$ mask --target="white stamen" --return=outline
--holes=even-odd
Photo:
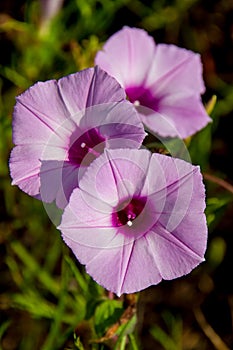
[[[84,143],[81,143],[80,147],[83,148],[87,147],[86,146],[86,143],[82,142]]]
[[[133,104],[136,106],[140,106],[140,101],[139,100],[135,100]]]
[[[133,224],[134,223],[130,220],[129,221],[128,219],[127,224],[130,228]]]
[[[148,134],[149,133],[145,132],[145,135],[148,136]]]

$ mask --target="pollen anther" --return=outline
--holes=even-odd
[[[135,100],[133,104],[136,106],[140,106],[140,101],[139,100]]]

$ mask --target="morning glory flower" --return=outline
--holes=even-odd
[[[129,102],[125,100],[125,92],[115,80],[97,66],[65,77],[57,81],[53,80],[37,83],[17,98],[13,118],[13,141],[16,146],[13,148],[10,159],[10,170],[14,185],[18,185],[25,192],[42,200],[47,203],[55,200],[58,207],[64,208],[73,189],[78,185],[78,181],[87,166],[107,148],[125,147],[135,147],[139,148],[145,135],[143,126],[135,110]]]
[[[98,283],[119,296],[123,293],[133,293],[160,282],[162,279],[169,280],[179,277],[188,273],[204,260],[207,240],[207,227],[204,213],[205,205],[205,192],[199,167],[182,160],[163,155],[150,152],[144,149],[116,149],[104,151],[97,159],[92,162],[81,179],[78,188],[74,189],[68,205],[65,209],[59,228],[66,243],[72,250],[79,261],[86,266],[86,270]]]
[[[205,88],[202,76],[202,66],[199,54],[193,52],[173,45],[160,44],[156,45],[152,37],[148,35],[146,31],[135,28],[123,27],[123,29],[111,36],[104,45],[103,50],[98,52],[96,56],[95,63],[111,75],[116,78],[121,85],[125,90],[129,100],[140,110],[141,119],[147,129],[163,137],[176,137],[185,138],[200,130],[208,124],[211,120],[207,114],[201,100],[201,96],[204,92]]]

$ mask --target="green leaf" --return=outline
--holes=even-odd
[[[154,339],[158,341],[163,347],[166,350],[177,350],[179,349],[177,345],[174,342],[168,334],[159,327],[154,325],[150,332]]]
[[[28,311],[33,317],[38,318],[44,318],[53,319],[55,311],[56,306],[51,303],[48,302],[42,298],[41,297],[38,293],[32,290],[23,294],[19,293],[15,294],[12,295],[11,298],[13,302],[13,306],[20,309]]]
[[[189,150],[191,158],[193,164],[199,164],[203,171],[204,170],[206,169],[209,163],[209,157],[211,149],[212,143],[212,129],[211,124],[209,124],[202,130],[198,133],[193,136],[190,143]]]
[[[209,265],[213,268],[215,268],[220,265],[220,264],[223,260],[226,252],[226,244],[225,240],[221,237],[217,236],[212,239],[209,245],[207,253],[207,260]]]
[[[137,318],[135,314],[134,314],[132,318],[127,322],[121,325],[118,329],[116,334],[118,335],[118,339],[115,345],[114,350],[118,350],[120,345],[120,349],[124,349],[122,344],[126,344],[125,343],[126,336],[130,335],[134,331],[137,320]],[[135,346],[135,343],[134,344]]]
[[[1,75],[13,83],[17,86],[24,89],[28,88],[29,87],[31,82],[29,81],[22,75],[15,70],[9,67],[0,65],[0,75]]]
[[[224,213],[226,207],[232,199],[231,197],[226,196],[221,198],[220,195],[219,197],[215,197],[207,198],[206,205],[207,203],[205,212],[209,229],[210,230],[212,230],[216,225],[219,221]]]
[[[154,339],[155,339],[162,345],[165,350],[181,350],[182,348],[182,321],[179,316],[175,316],[168,311],[164,311],[162,314],[162,317],[167,327],[168,331],[168,332],[164,331],[160,326],[154,325],[150,331],[150,332]]]
[[[132,333],[128,335],[129,343],[131,347],[131,350],[139,350],[139,345],[138,347],[136,339],[134,335],[134,333],[133,335]]]
[[[53,323],[51,325],[50,330],[43,345],[42,350],[48,350],[56,348],[60,347],[62,345],[59,342],[63,341],[62,337],[58,337],[58,333],[62,332],[62,328],[63,318],[65,317],[66,305],[68,300],[67,285],[70,277],[68,273],[67,272],[65,258],[63,258],[62,263],[62,270],[61,289],[59,295],[59,297],[58,302],[54,311]]]
[[[209,115],[211,114],[214,109],[215,106],[217,101],[217,96],[215,95],[213,95],[211,99],[210,99],[206,105],[206,111],[208,114]]]
[[[108,328],[118,321],[123,311],[122,304],[122,302],[117,300],[105,300],[99,305],[97,307],[95,311],[94,320],[95,329],[98,336],[103,336],[105,332],[106,332]]]
[[[1,345],[1,340],[5,332],[9,326],[11,322],[9,321],[7,321],[3,323],[0,325],[0,350],[4,350],[3,349]]]
[[[85,278],[76,265],[73,259],[71,259],[67,254],[65,257],[66,263],[67,263],[75,278],[78,284],[78,285],[84,294],[84,295],[88,294],[88,286],[87,282]]]
[[[75,333],[74,335],[74,344],[76,349],[79,350],[85,350],[83,345],[80,339],[80,337],[78,337]]]
[[[41,269],[41,267],[31,254],[30,254],[20,242],[16,241],[15,241],[11,243],[11,247],[14,252],[21,260],[24,264],[27,269],[35,276],[37,276],[38,280],[43,284],[46,289],[56,296],[58,296],[60,291],[60,287],[58,283],[54,280],[46,270]]]

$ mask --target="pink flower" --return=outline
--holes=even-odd
[[[98,65],[112,76],[116,78],[121,85],[125,90],[130,101],[137,106],[148,108],[139,108],[141,115],[141,119],[147,129],[164,137],[168,136],[185,138],[200,130],[208,124],[211,120],[207,114],[203,106],[200,95],[206,90],[202,78],[202,66],[199,54],[171,45],[161,44],[155,45],[153,38],[147,34],[143,29],[125,27],[110,37],[104,46],[102,51],[98,52],[94,63]]]
[[[105,148],[125,147],[140,147],[145,135],[144,129],[136,112],[131,103],[125,100],[125,92],[115,80],[99,68],[95,67],[65,77],[57,81],[53,80],[37,83],[17,98],[13,119],[13,141],[16,145],[12,151],[10,159],[10,167],[13,184],[18,186],[24,191],[30,195],[41,199],[45,202],[51,202],[55,200],[59,207],[64,208],[72,191],[78,184],[78,180],[91,161],[101,154]]]
[[[73,191],[68,205],[65,209],[59,229],[62,231],[63,239],[72,250],[81,263],[86,265],[87,272],[100,284],[117,295],[136,292],[159,282],[163,279],[170,280],[186,274],[204,260],[207,238],[207,227],[204,213],[205,205],[205,192],[199,167],[193,166],[185,161],[158,154],[151,154],[148,150],[127,149],[106,150],[101,156],[92,162],[80,181],[78,188]]]

